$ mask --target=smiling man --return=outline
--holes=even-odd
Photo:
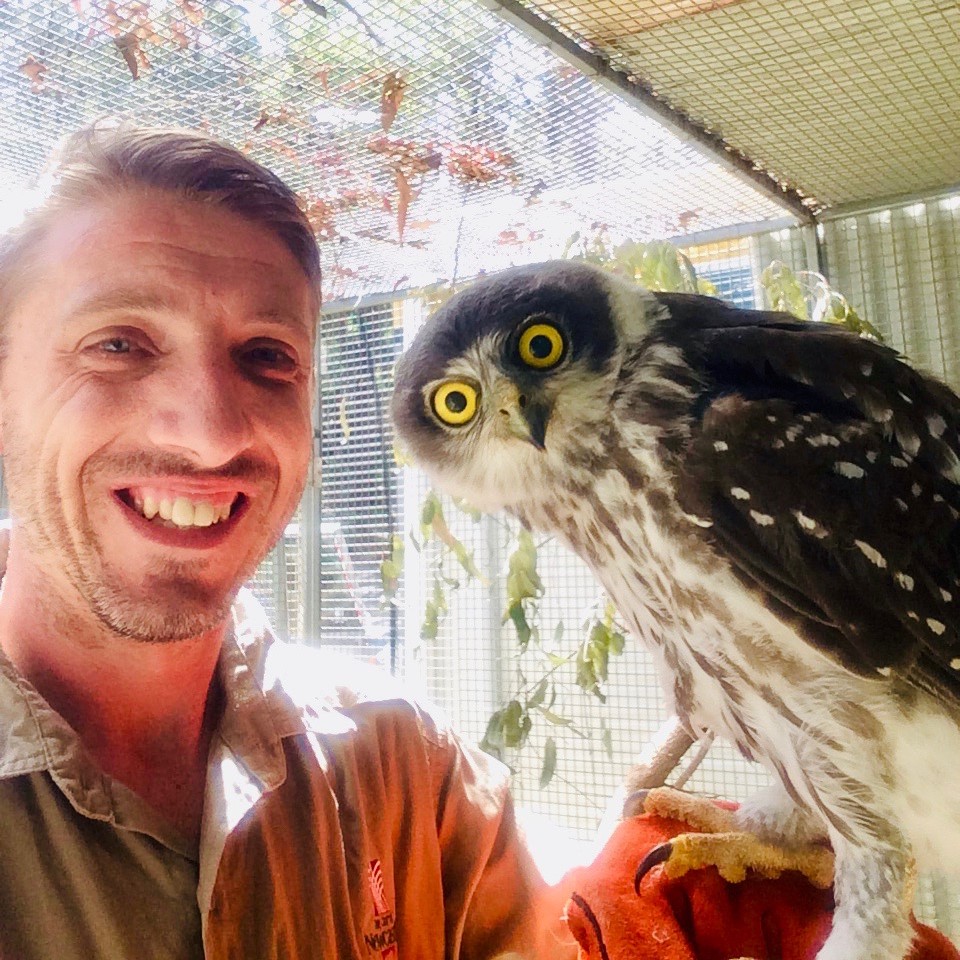
[[[186,132],[99,128],[66,142],[43,203],[0,246],[0,441],[13,521],[0,607],[0,956],[19,960],[113,958],[431,958],[569,955],[553,934],[559,911],[517,836],[502,769],[463,744],[429,712],[403,696],[392,682],[275,641],[258,607],[240,588],[278,537],[298,503],[311,453],[314,339],[319,305],[319,256],[308,223],[286,185],[232,148]]]

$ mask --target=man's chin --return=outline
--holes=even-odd
[[[153,643],[175,642],[197,637],[219,628],[228,620],[237,589],[225,593],[222,587],[216,590],[204,589],[194,581],[187,581],[176,585],[166,584],[160,585],[147,596],[136,599],[130,592],[122,592],[100,587],[91,598],[91,606],[98,619],[115,634],[140,642]]]

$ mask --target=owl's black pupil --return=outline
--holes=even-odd
[[[458,414],[463,412],[467,406],[467,398],[465,394],[459,391],[454,391],[447,394],[445,400],[445,404],[448,410],[452,413]]]
[[[544,359],[551,355],[553,348],[553,344],[550,338],[542,334],[534,336],[530,341],[529,346],[530,353],[537,359]]]

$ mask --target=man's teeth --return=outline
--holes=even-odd
[[[163,520],[169,521],[179,527],[206,527],[229,518],[232,505],[228,503],[218,507],[207,501],[194,502],[184,497],[168,498],[158,498],[148,495],[143,498],[142,503],[134,502],[137,507],[147,519],[153,519],[158,516]]]

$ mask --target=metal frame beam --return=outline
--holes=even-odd
[[[515,0],[478,0],[482,6],[500,16],[535,42],[546,47],[584,74],[591,77],[636,109],[655,119],[676,136],[699,149],[703,154],[783,207],[801,223],[811,224],[817,222],[814,212],[798,191],[785,187],[773,177],[758,167],[753,160],[727,143],[718,135],[656,96],[648,85],[611,66],[607,59],[584,49],[574,40]]]
[[[927,190],[881,197],[863,201],[855,201],[830,207],[820,213],[818,219],[822,222],[889,210],[921,203],[934,203],[960,196],[960,183],[957,183]]]

